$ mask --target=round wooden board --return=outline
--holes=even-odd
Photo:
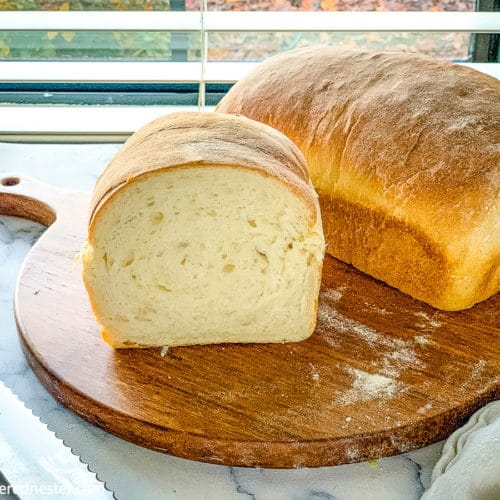
[[[500,329],[498,324],[499,294],[469,310],[454,314],[435,310],[331,258],[326,257],[316,332],[304,342],[275,345],[220,345],[171,348],[163,357],[160,349],[113,350],[102,341],[81,280],[81,267],[75,260],[85,237],[88,195],[64,192],[24,179],[17,186],[0,186],[0,213],[23,216],[50,224],[57,212],[57,219],[28,254],[16,289],[15,307],[20,337],[29,363],[46,388],[62,403],[92,423],[124,439],[155,450],[196,460],[229,465],[285,468],[327,466],[366,460],[412,450],[446,437],[478,408],[500,396]]]

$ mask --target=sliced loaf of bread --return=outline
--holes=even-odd
[[[172,346],[232,342],[273,342],[298,341],[306,338],[314,331],[324,249],[324,240],[317,196],[310,182],[302,154],[286,137],[272,128],[243,117],[214,113],[176,113],[157,119],[132,135],[98,179],[91,204],[88,238],[83,254],[83,276],[95,315],[102,328],[104,340],[114,347]]]

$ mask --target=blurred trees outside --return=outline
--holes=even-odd
[[[199,60],[199,34],[188,34],[174,41],[171,33],[157,32],[75,32],[71,31],[41,32],[0,32],[0,59],[57,59],[96,60],[116,59],[123,60],[172,60],[172,44],[183,43],[187,60]],[[365,47],[383,50],[406,50],[421,52],[447,59],[466,59],[469,51],[470,35],[465,33],[377,33],[375,25],[373,32],[367,33],[210,33],[208,37],[209,43],[209,60],[260,60],[275,53],[297,47],[315,44],[329,44],[353,47]],[[244,11],[253,10],[276,11],[347,11],[351,10],[370,11],[474,11],[476,0],[256,0],[208,0],[208,9],[212,11]],[[160,11],[170,10],[170,0],[0,0],[0,13],[5,10],[34,11]],[[186,10],[200,10],[200,0],[186,0],[176,4],[184,4]]]

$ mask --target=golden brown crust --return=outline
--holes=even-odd
[[[117,190],[145,175],[168,168],[184,168],[216,165],[257,170],[265,175],[270,175],[278,179],[302,197],[311,209],[312,226],[317,218],[314,188],[310,188],[307,169],[303,156],[296,146],[284,136],[270,127],[243,117],[211,113],[198,113],[182,112],[163,116],[147,124],[132,135],[114,157],[96,183],[90,207],[90,226],[99,210]]]
[[[335,213],[335,218],[325,217],[324,224],[325,240],[335,242],[327,248],[330,254],[385,282],[391,283],[398,282],[400,287],[413,297],[430,302],[438,302],[442,294],[441,289],[449,286],[450,267],[439,246],[424,233],[379,210],[370,209],[335,196],[333,197],[321,197],[320,202],[323,213]],[[429,287],[429,282],[440,284],[439,289]],[[345,231],[345,227],[350,227],[350,231]],[[393,251],[397,243],[397,252]]]
[[[498,218],[500,146],[500,81],[465,67],[415,54],[397,53],[377,53],[316,47],[281,54],[266,61],[234,86],[219,104],[217,111],[241,114],[275,127],[294,141],[307,159],[310,175],[323,203],[323,220],[326,228],[338,226],[337,216],[344,219],[336,231],[327,237],[328,252],[412,295],[443,309],[462,309],[488,297],[499,289],[499,236],[493,222]],[[357,231],[376,229],[372,240],[353,234],[360,214],[343,206],[350,218],[329,209],[332,196],[336,201],[334,210],[340,209],[339,198],[350,206],[363,207],[383,217],[360,226]],[[389,248],[375,259],[373,247],[379,239],[376,232],[384,235],[383,243]],[[412,237],[422,244],[422,252],[405,253]],[[345,248],[342,237],[360,246],[358,250]],[[412,258],[412,272],[419,274],[407,283],[407,270]],[[398,221],[399,229],[388,233],[385,227]],[[353,251],[367,256],[352,262]],[[399,260],[398,269],[391,271],[391,263]]]

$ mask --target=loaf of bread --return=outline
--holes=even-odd
[[[406,53],[374,53],[325,47],[314,47],[284,53],[265,61],[236,84],[218,105],[217,111],[244,115],[272,126],[292,139],[305,156],[311,178],[319,194],[328,253],[434,307],[446,310],[463,310],[499,291],[500,233],[499,213],[500,145],[500,82],[494,78],[465,67],[419,55]]]
[[[309,180],[303,156],[290,140],[270,127],[243,117],[212,113],[176,113],[155,120],[134,133],[119,151],[98,180],[92,198],[87,242],[83,254],[83,277],[96,318],[101,325],[104,340],[114,347],[169,346],[231,342],[279,342],[304,340],[314,331],[325,244],[317,196]]]

